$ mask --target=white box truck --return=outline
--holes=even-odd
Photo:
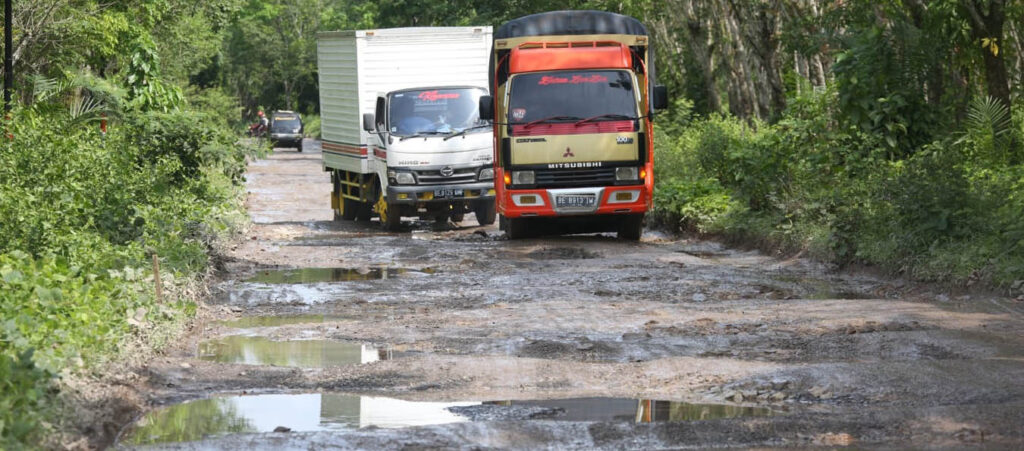
[[[492,33],[491,27],[427,27],[328,32],[318,34],[318,57],[323,169],[332,173],[333,190],[331,198],[336,220],[368,220],[376,214],[385,230],[398,230],[403,216],[461,221],[465,213],[473,212],[481,226],[495,222],[492,128],[490,122],[479,119],[478,98],[487,94],[488,64]]]

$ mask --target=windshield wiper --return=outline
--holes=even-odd
[[[525,124],[524,128],[530,128],[537,125],[545,122],[554,121],[565,121],[578,120],[581,118],[574,116],[568,116],[560,115],[558,116],[553,116],[535,120],[529,122]]]
[[[434,131],[428,132],[422,132],[416,133],[412,135],[404,136],[399,139],[400,142],[409,139],[429,136],[433,136],[443,134],[442,132]]]
[[[491,124],[482,124],[480,125],[472,126],[457,132],[454,132],[446,136],[443,140],[446,141],[452,138],[466,134],[469,131],[475,129],[487,127],[491,127]]]
[[[604,114],[590,117],[577,121],[574,125],[579,126],[584,123],[592,121],[598,119],[607,118],[612,119],[631,120],[635,120],[640,118],[619,114]]]

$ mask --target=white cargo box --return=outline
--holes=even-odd
[[[369,163],[373,158],[373,150],[368,148],[371,135],[361,128],[362,114],[374,112],[377,96],[393,90],[435,86],[472,86],[487,87],[489,55],[493,30],[488,26],[474,27],[429,27],[327,32],[318,34],[318,66],[324,167],[370,174],[375,168]]]

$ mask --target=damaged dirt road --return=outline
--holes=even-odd
[[[461,225],[406,221],[404,233],[383,233],[377,222],[331,221],[329,176],[320,170],[318,146],[307,144],[308,153],[284,151],[249,166],[248,205],[254,224],[248,237],[228,254],[224,277],[210,303],[219,320],[208,322],[173,354],[146,367],[151,411],[123,430],[116,447],[170,449],[465,448],[588,449],[746,447],[1024,447],[1024,306],[1010,299],[950,294],[861,274],[837,273],[802,259],[783,260],[647,230],[640,243],[617,241],[611,234],[508,241],[495,227],[478,227],[470,214]]]

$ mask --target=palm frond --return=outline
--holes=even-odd
[[[99,112],[103,112],[106,108],[104,103],[90,96],[76,96],[69,106],[69,116],[74,121],[89,120]]]
[[[977,132],[984,133],[991,133],[993,137],[999,137],[1009,133],[1011,125],[1011,116],[1009,108],[997,99],[990,96],[974,98],[967,113],[966,125],[968,134]]]

